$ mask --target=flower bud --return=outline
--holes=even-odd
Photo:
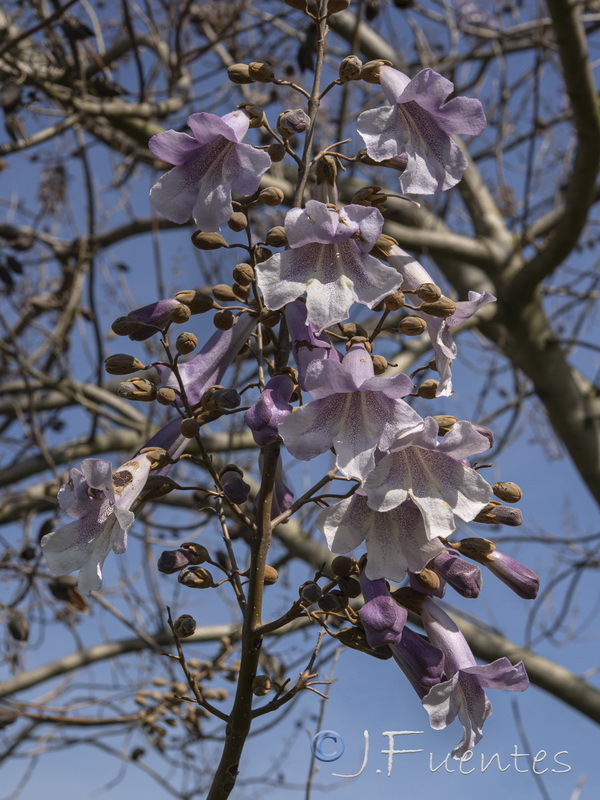
[[[299,586],[299,591],[300,599],[306,603],[311,605],[319,601],[323,594],[321,587],[315,581],[309,581]]]
[[[187,587],[200,589],[211,588],[215,585],[212,575],[207,569],[198,566],[194,566],[181,571],[178,578],[179,583]]]
[[[156,395],[156,399],[159,404],[167,406],[170,405],[175,401],[177,397],[177,393],[173,389],[169,387],[162,387],[157,390]]]
[[[246,301],[250,294],[250,286],[246,285],[242,285],[234,281],[231,286],[232,290],[236,296],[239,300]]]
[[[233,270],[233,279],[239,284],[243,286],[249,286],[255,278],[255,272],[251,265],[246,263],[240,263],[235,266]]]
[[[536,599],[539,589],[539,578],[533,571],[519,562],[496,549],[490,556],[485,565],[493,574],[508,586],[519,596],[525,599]]]
[[[226,498],[231,502],[239,505],[245,502],[248,498],[251,488],[243,479],[243,472],[236,465],[230,464],[221,470],[219,476],[222,488]]]
[[[295,9],[303,11],[307,11],[307,0],[284,0],[285,4]]]
[[[111,328],[116,335],[123,336],[128,336],[143,327],[143,323],[141,321],[130,316],[123,316],[118,318],[112,323]]]
[[[200,428],[199,424],[197,420],[193,418],[186,418],[182,419],[180,429],[181,435],[186,438],[191,439],[195,437],[198,433]]]
[[[0,730],[15,722],[20,717],[20,713],[15,709],[4,707],[0,707]]]
[[[213,286],[211,291],[215,298],[218,300],[226,302],[236,301],[237,299],[235,294],[230,286],[226,284],[218,284]]]
[[[384,59],[376,59],[368,62],[362,67],[360,77],[364,81],[375,84],[380,84],[380,71],[382,66],[392,66],[392,62]]]
[[[429,315],[444,319],[451,317],[456,312],[456,303],[449,298],[443,296],[434,302],[423,303],[418,310]]]
[[[264,61],[253,61],[248,65],[249,75],[254,81],[261,82],[272,82],[275,78],[274,72],[271,65]]]
[[[341,577],[338,583],[340,591],[342,592],[344,596],[350,599],[354,599],[360,596],[362,592],[360,580],[356,577],[351,576],[347,577]]]
[[[199,565],[209,560],[210,556],[206,547],[196,542],[184,542],[181,547],[185,550],[190,565]]]
[[[341,555],[334,558],[331,563],[331,570],[336,577],[347,577],[358,572],[358,565],[356,559],[346,556]]]
[[[238,407],[241,403],[241,398],[237,390],[216,385],[207,389],[201,399],[201,405],[205,407],[230,410]]]
[[[277,187],[273,186],[269,186],[261,190],[256,201],[268,206],[274,207],[281,204],[285,198],[283,191]]]
[[[348,599],[340,592],[332,591],[327,594],[322,596],[318,602],[319,608],[327,613],[332,613],[337,612],[348,606]]]
[[[287,247],[288,243],[287,235],[283,226],[276,226],[269,230],[265,238],[265,243],[271,247]]]
[[[263,308],[259,316],[259,322],[266,327],[270,328],[274,328],[280,322],[281,318],[281,311],[273,311],[267,308]]]
[[[273,163],[277,163],[283,160],[286,154],[286,149],[284,145],[278,142],[274,142],[269,145],[267,152]]]
[[[317,162],[316,173],[315,174],[317,185],[326,185],[335,188],[337,176],[337,164],[334,158],[330,156],[325,156]]]
[[[271,680],[267,675],[256,675],[252,682],[252,691],[255,696],[264,696],[268,694],[272,687]]]
[[[434,399],[436,396],[437,390],[439,386],[439,382],[434,379],[427,379],[421,383],[417,389],[417,393],[419,397],[426,399]]]
[[[256,263],[261,263],[269,259],[273,255],[272,251],[265,247],[261,246],[256,246],[253,251]]]
[[[169,317],[169,321],[178,324],[182,324],[188,321],[191,315],[191,309],[186,305],[182,304],[178,304],[172,308]],[[135,339],[135,335],[132,337]]]
[[[179,638],[186,638],[192,636],[196,630],[196,622],[192,616],[187,614],[185,614],[178,617],[173,624],[174,633]]]
[[[429,566],[458,593],[467,598],[475,598],[479,595],[482,583],[481,572],[477,566],[466,562],[455,552],[446,550],[434,557]]]
[[[163,551],[160,555],[157,562],[157,567],[158,571],[164,574],[173,574],[188,566],[189,562],[185,549],[181,548],[180,549],[169,551]]]
[[[309,127],[310,122],[310,118],[302,108],[288,109],[280,114],[277,121],[277,129],[285,140],[294,135],[302,133]]]
[[[184,304],[190,308],[191,314],[199,314],[204,313],[215,308],[216,304],[211,296],[202,292],[193,290],[186,290],[177,293],[176,298],[180,303]]]
[[[391,311],[395,311],[401,308],[405,305],[405,300],[404,293],[398,289],[397,291],[391,294],[386,296],[383,300],[384,305],[387,310]]]
[[[203,250],[212,250],[224,247],[228,248],[229,246],[224,238],[220,233],[214,232],[208,232],[196,231],[191,238],[192,244],[197,248]]]
[[[266,117],[264,111],[260,106],[253,104],[243,104],[238,104],[237,108],[244,111],[245,113],[250,119],[249,128],[260,128],[266,120]]]
[[[213,323],[216,328],[223,331],[232,329],[235,319],[235,315],[228,309],[223,309],[216,312],[213,318]]]
[[[345,83],[349,81],[359,80],[363,63],[356,55],[349,55],[342,60],[339,67],[339,77],[341,82]]]
[[[376,376],[384,374],[388,367],[388,362],[386,358],[380,355],[373,355],[372,358],[374,373]]]
[[[230,66],[227,70],[228,77],[231,82],[240,85],[253,83],[254,81],[250,74],[250,70],[248,65],[240,63],[237,63]]]
[[[116,354],[110,356],[105,359],[105,369],[109,374],[116,375],[126,375],[148,368],[135,357],[127,354]]]
[[[432,418],[435,419],[438,424],[438,435],[442,436],[449,432],[458,420],[456,417],[449,415],[437,415]]]
[[[420,335],[425,331],[427,326],[425,321],[421,317],[411,316],[405,316],[400,322],[398,326],[398,332],[410,336],[416,336]]]
[[[267,564],[264,569],[264,575],[263,582],[265,586],[272,585],[276,583],[279,577],[278,572],[275,568]]]
[[[181,355],[186,355],[192,352],[196,347],[198,343],[197,337],[192,332],[183,332],[177,337],[175,345],[177,352]]]
[[[442,295],[441,289],[436,285],[432,283],[422,283],[413,291],[420,299],[426,303],[434,303],[441,299]]]
[[[523,494],[522,490],[517,484],[510,482],[496,482],[492,487],[493,494],[501,500],[511,503],[516,503],[522,498]]]
[[[505,506],[492,500],[475,518],[474,521],[486,524],[502,524],[513,527],[520,526],[523,521],[522,512],[518,509]]]
[[[230,229],[235,232],[239,232],[246,229],[248,225],[248,219],[246,215],[242,212],[234,212],[230,217],[227,224]]]
[[[366,330],[360,325],[355,323],[346,323],[342,325],[341,324],[340,328],[342,335],[350,339],[357,336],[368,338],[368,334]]]
[[[139,378],[134,378],[120,384],[117,390],[117,395],[126,399],[137,401],[149,402],[156,399],[157,390],[154,384],[147,379]]]

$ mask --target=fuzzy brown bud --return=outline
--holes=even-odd
[[[299,586],[299,594],[301,600],[310,605],[319,601],[323,594],[321,587],[315,581],[309,581]]]
[[[523,493],[521,489],[517,484],[510,482],[496,482],[492,487],[494,495],[504,502],[515,503],[522,499]]]
[[[252,682],[252,691],[255,696],[264,696],[269,693],[272,687],[271,679],[266,675],[256,675]]]
[[[191,316],[191,310],[188,305],[182,304],[173,307],[169,314],[169,321],[170,321],[176,324],[182,324],[188,321]]]
[[[310,118],[303,109],[298,108],[296,109],[288,109],[280,114],[277,121],[277,129],[284,139],[288,139],[294,135],[302,133],[306,131],[310,123]]]
[[[183,332],[177,337],[175,345],[177,352],[181,355],[186,355],[192,352],[197,347],[198,341],[196,335],[190,332]]]
[[[513,527],[520,526],[523,521],[522,512],[518,509],[505,506],[495,501],[492,501],[476,516],[474,521],[486,524],[501,524]]]
[[[405,316],[400,322],[398,326],[398,332],[410,336],[416,336],[420,335],[425,331],[427,326],[425,321],[421,317],[411,316]]]
[[[340,329],[342,334],[349,339],[356,336],[368,338],[367,331],[361,326],[355,323],[346,323],[342,325],[341,324]]]
[[[233,270],[233,275],[234,281],[243,286],[249,286],[255,278],[255,272],[251,265],[246,263],[240,263],[235,266]]]
[[[336,577],[347,577],[357,572],[357,562],[354,558],[346,556],[336,556],[331,563],[331,570]]]
[[[340,611],[344,606],[344,599],[347,606],[347,598],[345,598],[340,593],[336,594],[330,591],[330,593],[321,597],[318,601],[319,609],[328,613]]]
[[[355,55],[349,55],[342,60],[339,67],[339,80],[343,83],[360,79],[361,71],[363,64],[360,58]]]
[[[436,379],[427,379],[420,384],[417,390],[418,396],[425,399],[435,399],[439,383]]]
[[[209,553],[206,547],[196,542],[184,542],[181,546],[186,552],[189,565],[198,565],[204,563],[210,559]]]
[[[192,439],[198,434],[200,426],[197,420],[193,418],[186,418],[181,421],[180,429],[181,435],[188,439]]]
[[[253,61],[248,65],[249,75],[254,81],[267,83],[273,81],[275,77],[273,69],[271,65],[264,61]]]
[[[207,569],[198,566],[194,566],[181,571],[178,578],[179,583],[188,587],[202,589],[207,588],[211,588],[215,585],[212,575]]]
[[[372,351],[372,344],[367,337],[357,336],[353,336],[346,344],[346,350],[348,350],[354,345],[358,344],[362,344],[366,351],[369,355]]]
[[[364,187],[355,192],[351,200],[352,204],[367,206],[374,206],[381,207],[388,198],[385,194],[381,192],[381,187],[372,185]],[[392,239],[392,237],[386,237],[387,238]]]
[[[307,11],[307,0],[284,0],[285,4],[295,9],[303,11]]]
[[[243,285],[238,283],[234,281],[231,287],[236,297],[243,301],[247,300],[250,294],[250,287],[247,285]]]
[[[265,238],[265,243],[271,247],[287,247],[288,243],[287,235],[283,226],[276,226],[269,230]]]
[[[265,586],[272,585],[276,583],[279,577],[278,572],[275,568],[269,565],[265,565],[264,572],[264,577],[263,582]]]
[[[192,244],[197,248],[203,250],[212,250],[224,247],[228,248],[229,246],[224,238],[220,233],[214,232],[208,232],[196,231],[191,238]]]
[[[335,186],[337,177],[337,165],[335,159],[330,156],[325,156],[318,161],[316,169],[316,180],[318,185],[322,185]]]
[[[428,303],[424,303],[418,308],[421,312],[426,313],[432,316],[444,319],[451,317],[456,312],[456,303],[449,298],[443,296],[434,302]]]
[[[176,298],[180,303],[184,304],[190,308],[191,314],[199,314],[204,313],[215,308],[216,306],[213,298],[209,295],[200,291],[194,290],[187,290],[176,293]]]
[[[415,583],[427,593],[435,592],[440,588],[440,577],[431,569],[426,568],[420,572],[411,576],[411,581]]]
[[[384,59],[378,59],[367,62],[362,68],[360,78],[365,81],[374,84],[380,84],[380,71],[382,66],[392,66],[392,62]]]
[[[167,406],[172,404],[176,400],[177,396],[176,392],[172,388],[168,387],[162,387],[157,390],[156,397],[157,402],[163,405]]]
[[[236,296],[232,289],[230,285],[224,284],[219,284],[212,287],[212,293],[217,300],[229,302],[237,300]]]
[[[253,250],[256,263],[261,263],[269,259],[273,255],[272,251],[265,247],[261,246],[256,246]]]
[[[398,290],[391,294],[386,296],[383,300],[384,305],[387,310],[391,311],[395,311],[401,308],[405,305],[405,297],[403,291]]]
[[[442,296],[441,289],[436,285],[432,283],[422,283],[413,291],[424,303],[433,303],[439,300]]]
[[[229,219],[227,224],[230,229],[235,232],[239,232],[246,229],[248,225],[248,219],[246,215],[242,212],[234,212]]]
[[[178,638],[186,638],[192,636],[196,630],[196,622],[192,616],[187,614],[185,614],[178,617],[173,623],[173,627],[175,634]]]
[[[266,120],[266,117],[264,111],[260,106],[253,104],[239,104],[237,108],[244,111],[245,113],[250,119],[249,128],[258,128],[262,126]]]
[[[111,328],[116,335],[123,336],[127,336],[134,333],[142,327],[143,327],[143,323],[139,320],[130,316],[123,316],[118,318],[112,323]]]
[[[382,375],[387,370],[388,366],[388,362],[386,358],[380,355],[373,355],[372,360],[374,372],[375,375]]]
[[[438,424],[438,435],[442,436],[449,432],[458,420],[456,417],[449,415],[437,415],[433,417]]]
[[[268,206],[274,207],[281,204],[285,198],[283,191],[277,187],[273,186],[269,186],[261,190],[256,201]]]
[[[405,608],[420,615],[425,595],[410,587],[402,587],[391,593],[393,599]]]
[[[371,255],[378,258],[386,260],[389,257],[392,247],[398,245],[397,241],[392,237],[382,233],[378,238],[374,246],[371,251]]]
[[[249,66],[241,63],[237,63],[230,66],[227,70],[228,77],[231,82],[240,85],[253,83],[254,79],[251,75]]]
[[[156,399],[157,390],[154,384],[149,380],[141,378],[134,378],[120,384],[117,390],[117,396],[134,401],[150,402]]]
[[[228,309],[224,309],[217,312],[216,313],[213,318],[213,323],[216,328],[220,330],[229,330],[232,328],[235,321],[235,318],[232,312]]]
[[[278,142],[272,142],[267,149],[267,152],[272,162],[277,163],[283,160],[286,154],[286,149],[284,145]]]
[[[135,357],[127,354],[115,354],[105,358],[105,369],[109,374],[116,375],[126,375],[148,368]]]

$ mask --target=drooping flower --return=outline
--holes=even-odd
[[[460,97],[444,102],[454,88],[451,82],[431,69],[423,69],[412,79],[391,67],[385,66],[380,69],[380,82],[389,105],[365,111],[358,118],[357,129],[365,143],[368,155],[377,162],[393,159],[405,168],[400,177],[400,186],[404,193],[430,194],[450,188],[460,181],[468,165],[467,159],[460,148],[451,138],[451,134],[477,135],[486,127],[486,120],[481,103],[476,99]]]
[[[444,667],[444,656],[440,650],[410,628],[405,626],[400,641],[389,644],[394,658],[421,699],[425,697],[433,686],[437,685],[443,679]]]
[[[241,109],[220,117],[209,113],[192,114],[186,121],[193,135],[171,130],[152,136],[148,147],[155,156],[176,166],[162,177],[153,187],[149,199],[156,210],[172,222],[185,223],[192,217],[201,230],[216,231],[229,219],[233,212],[231,199],[232,191],[244,196],[252,195],[258,188],[261,176],[270,167],[271,161],[267,153],[248,144],[241,143],[249,127],[249,118]]]
[[[373,581],[383,577],[399,583],[403,580],[408,570],[419,572],[424,569],[428,562],[444,549],[439,539],[428,539],[422,517],[416,505],[409,501],[387,512],[377,512],[368,507],[365,496],[355,492],[353,496],[321,511],[315,521],[316,526],[323,532],[330,550],[336,553],[349,553],[365,541],[367,553],[366,577]]]
[[[436,396],[449,396],[452,392],[451,364],[458,352],[449,329],[462,323],[471,317],[484,305],[496,301],[495,296],[486,291],[482,293],[471,291],[468,294],[468,301],[456,301],[456,311],[450,317],[443,319],[421,311],[416,312],[427,322],[427,332],[431,340],[435,356],[436,369],[439,375],[439,384],[436,391]],[[420,263],[414,260],[407,261],[405,252],[395,245],[390,249],[389,262],[402,276],[401,291],[414,291],[420,284],[433,283],[432,278]]]
[[[134,514],[130,509],[142,491],[150,472],[151,460],[143,454],[119,467],[114,473],[110,462],[101,459],[89,458],[82,462],[81,469],[71,469],[68,482],[61,487],[58,493],[58,502],[61,510],[69,516],[74,517],[75,521],[45,535],[41,542],[43,553],[52,572],[57,575],[64,575],[79,569],[79,589],[84,593],[99,589],[102,583],[102,568],[105,558],[111,550],[118,554],[125,552],[127,543],[127,533],[134,520]]]
[[[479,596],[482,583],[481,572],[475,565],[465,562],[455,551],[445,550],[432,560],[430,566],[444,581],[448,583],[461,595],[468,598],[475,598]]]
[[[432,687],[422,702],[429,716],[431,728],[442,729],[448,726],[457,716],[465,731],[462,740],[452,751],[453,758],[459,759],[481,740],[483,723],[491,713],[491,704],[483,689],[502,689],[510,691],[524,691],[529,687],[529,681],[522,661],[513,666],[507,658],[503,657],[490,664],[478,666],[474,657],[462,633],[452,619],[430,598],[426,598],[423,603],[421,615],[429,641],[444,653],[444,672],[446,680]]]
[[[336,464],[345,476],[361,479],[373,468],[375,449],[387,450],[400,430],[421,423],[421,417],[401,399],[411,391],[413,383],[406,375],[400,374],[389,378],[375,377],[371,358],[362,344],[353,344],[341,363],[331,358],[314,360],[306,370],[305,386],[315,399],[284,419],[279,426],[279,432],[291,454],[300,460],[309,460],[334,446],[336,453]]]
[[[437,438],[438,426],[435,420],[429,416],[418,426],[400,433],[390,448],[391,452],[380,460],[363,485],[370,507],[378,511],[389,511],[411,499],[421,512],[428,538],[447,537],[455,530],[454,516],[464,521],[472,521],[486,504],[491,494],[491,487],[477,472],[462,461],[469,456],[487,450],[491,444],[489,438],[467,421],[459,421],[439,442]]]
[[[304,209],[292,209],[286,215],[284,227],[290,248],[257,265],[257,281],[267,306],[274,310],[281,308],[307,292],[307,321],[314,324],[318,330],[346,319],[352,302],[359,302],[371,308],[398,287],[400,280],[398,273],[369,254],[382,230],[383,217],[377,209],[352,204],[337,211],[316,200],[309,200]]]

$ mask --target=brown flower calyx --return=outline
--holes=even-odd
[[[173,624],[173,628],[175,635],[179,638],[187,638],[193,635],[196,630],[196,622],[192,616],[188,614],[185,614],[178,617]]]
[[[383,356],[376,354],[372,356],[372,360],[374,372],[375,376],[381,375],[385,373],[389,365],[387,359]]]
[[[381,75],[380,76],[381,67],[386,66],[392,66],[392,62],[385,59],[376,59],[370,61],[363,65],[360,76],[361,79],[369,83],[375,84],[379,84]]]
[[[235,266],[233,270],[233,280],[242,286],[250,286],[255,277],[255,272],[251,265],[247,263],[240,263]]]
[[[362,344],[369,355],[372,351],[372,344],[370,340],[366,337],[360,336],[354,336],[346,342],[346,350],[349,350],[353,345]]]
[[[272,67],[267,61],[253,61],[248,66],[249,74],[253,81],[268,83],[273,81],[276,78]]]
[[[213,588],[215,585],[212,575],[207,569],[197,566],[192,566],[181,571],[178,578],[178,582],[187,587],[200,589]]]
[[[442,295],[441,289],[436,284],[430,283],[422,283],[414,290],[414,294],[425,303],[434,303],[441,299]]]
[[[252,682],[252,691],[255,696],[264,696],[270,692],[272,687],[272,683],[270,679],[267,675],[256,675]]]
[[[435,419],[438,424],[438,435],[442,436],[449,432],[458,420],[456,417],[449,415],[436,415],[432,418]]]
[[[265,238],[265,243],[269,246],[279,248],[288,246],[288,241],[286,232],[283,226],[275,226],[269,230]]]

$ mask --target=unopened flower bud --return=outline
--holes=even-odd
[[[346,556],[341,555],[334,558],[331,563],[331,570],[336,577],[347,577],[358,572],[358,567],[356,559]]]
[[[290,138],[291,136],[302,133],[309,127],[310,122],[310,118],[302,108],[288,109],[280,114],[277,121],[277,128],[284,139]]]
[[[111,328],[116,335],[123,336],[128,336],[141,328],[144,324],[139,320],[130,316],[123,316],[118,318],[112,323]]]
[[[248,219],[246,215],[242,212],[234,212],[230,217],[227,224],[229,228],[235,232],[239,232],[246,229],[248,225]]]
[[[425,321],[421,317],[411,316],[405,316],[400,322],[398,326],[398,332],[410,336],[416,336],[420,335],[425,331],[427,326]]]
[[[239,104],[237,108],[244,111],[245,113],[250,119],[249,128],[258,128],[262,126],[266,119],[264,111],[260,106],[253,104]]]
[[[417,393],[419,397],[426,399],[434,399],[436,396],[437,390],[439,386],[439,382],[434,379],[427,379],[421,383],[417,389]]]
[[[190,562],[185,548],[180,548],[176,550],[164,551],[160,554],[157,563],[157,567],[158,571],[164,574],[173,574],[190,565]]]
[[[206,547],[196,542],[184,542],[181,547],[186,552],[189,564],[192,565],[199,565],[209,560],[210,556]]]
[[[482,583],[481,572],[478,567],[465,561],[456,552],[446,550],[434,557],[429,566],[456,591],[466,598],[475,598],[479,595]]]
[[[235,321],[235,315],[228,309],[223,309],[216,312],[213,318],[213,323],[216,328],[220,330],[229,330],[232,328]]]
[[[218,284],[213,286],[211,291],[215,298],[218,300],[227,302],[236,301],[237,299],[235,294],[230,286],[226,284]]]
[[[191,309],[186,305],[182,304],[178,304],[173,307],[169,315],[169,320],[176,324],[182,324],[188,321],[191,315]]]
[[[188,587],[202,589],[207,588],[211,588],[215,585],[212,575],[206,568],[195,566],[186,569],[179,573],[178,582]]]
[[[348,599],[343,596],[340,592],[330,592],[323,596],[322,596],[318,602],[319,608],[327,613],[338,612],[348,605]]]
[[[505,502],[514,503],[518,502],[522,498],[523,494],[522,490],[517,484],[510,482],[496,482],[492,487],[493,494]]]
[[[141,378],[134,378],[120,384],[117,390],[117,395],[126,399],[137,401],[148,402],[156,400],[157,390],[154,384],[149,380]]]
[[[458,420],[456,417],[449,415],[437,415],[432,418],[435,419],[438,424],[438,435],[442,436],[449,432]]]
[[[256,263],[261,263],[271,258],[273,254],[271,250],[265,247],[259,245],[254,248],[253,252]]]
[[[202,398],[202,404],[209,404],[219,409],[223,409],[230,410],[238,407],[241,403],[241,397],[235,388],[225,388],[221,386],[216,386],[209,389]]]
[[[380,355],[373,355],[372,360],[374,372],[375,375],[382,375],[387,370],[388,366],[388,362],[386,358]]]
[[[278,311],[273,311],[267,308],[263,308],[259,316],[259,320],[261,324],[269,328],[273,328],[280,322],[281,318],[281,313]]]
[[[372,351],[372,344],[367,337],[358,336],[354,336],[346,342],[346,350],[350,350],[351,347],[358,344],[362,344],[369,355]]]
[[[423,303],[419,308],[420,312],[436,317],[444,319],[451,317],[456,312],[456,303],[449,298],[443,296],[434,302]]]
[[[269,230],[265,238],[265,243],[271,247],[287,247],[288,243],[287,235],[283,226],[276,226]]]
[[[252,691],[255,696],[264,696],[269,693],[272,687],[271,679],[266,675],[256,675],[252,682]]]
[[[196,231],[191,238],[192,244],[197,248],[203,250],[212,250],[224,247],[228,248],[229,245],[221,234],[216,232],[208,232]]]
[[[175,345],[177,352],[181,355],[186,355],[192,352],[196,347],[198,343],[197,337],[192,332],[183,332],[177,337]]]
[[[380,71],[382,66],[392,66],[392,62],[384,59],[377,59],[375,60],[371,60],[362,66],[360,77],[364,81],[375,84],[380,84]]]
[[[271,65],[264,61],[253,61],[248,65],[249,75],[254,81],[267,83],[273,81],[275,77],[273,69]]]
[[[185,614],[178,617],[173,624],[173,629],[177,638],[186,638],[191,636],[195,633],[196,627],[196,622],[192,616],[187,614]]]
[[[255,272],[251,265],[246,263],[240,263],[235,266],[233,270],[233,279],[239,284],[243,286],[249,286],[255,278]]]
[[[327,5],[327,14],[330,15],[347,9],[350,4],[350,0],[328,0]]]
[[[0,730],[17,721],[20,716],[20,712],[15,709],[4,707],[0,707]]]
[[[522,513],[519,509],[507,507],[492,500],[474,519],[475,522],[487,524],[501,524],[513,527],[520,526],[523,521]]]
[[[384,305],[387,310],[391,311],[395,311],[401,308],[405,305],[405,297],[403,291],[398,290],[391,294],[386,296],[383,300]]]
[[[341,82],[345,83],[349,81],[359,80],[363,63],[356,55],[349,55],[341,61],[339,68],[339,77]]]
[[[198,433],[200,428],[199,424],[197,420],[193,418],[186,418],[181,421],[180,429],[181,435],[186,438],[191,439],[195,437]]]
[[[238,299],[245,301],[247,300],[250,294],[250,286],[240,284],[234,281],[231,286],[232,290]]]
[[[299,591],[300,599],[310,605],[319,601],[323,594],[321,587],[315,581],[309,581],[299,586]]]
[[[484,564],[493,574],[508,586],[519,596],[525,599],[535,599],[537,596],[540,582],[538,576],[530,569],[509,556],[497,550],[495,550]]]
[[[163,405],[167,406],[172,404],[176,400],[177,396],[176,392],[172,388],[168,387],[162,387],[157,390],[156,397],[157,402]]]
[[[265,565],[263,582],[265,586],[272,585],[276,583],[279,577],[278,572],[275,568],[269,565]]]
[[[227,70],[228,77],[231,82],[240,85],[253,83],[254,81],[250,74],[250,70],[248,65],[240,63],[237,63],[230,66]]]
[[[426,303],[436,303],[442,296],[441,289],[436,285],[432,283],[422,283],[413,291],[420,299]]]
[[[213,298],[209,294],[194,290],[187,290],[176,293],[176,298],[179,302],[189,307],[192,314],[199,314],[204,313],[215,308],[216,305]]]
[[[344,596],[350,599],[354,599],[360,596],[362,592],[360,580],[357,577],[350,576],[346,577],[341,577],[338,583],[340,591],[344,594]]]
[[[109,374],[118,375],[126,375],[148,368],[135,357],[127,354],[115,354],[105,358],[105,369]]]
[[[250,485],[243,480],[243,473],[241,469],[235,465],[229,463],[220,473],[219,477],[224,494],[229,501],[238,505],[244,503],[248,498],[251,489]]]
[[[267,152],[273,163],[277,163],[283,160],[286,154],[286,149],[284,145],[278,142],[272,142],[267,149]]]
[[[368,338],[367,332],[361,325],[354,323],[346,323],[342,325],[341,324],[340,328],[342,335],[350,339],[357,336],[362,337]]]
[[[277,187],[273,186],[269,186],[261,190],[257,199],[258,202],[268,206],[274,207],[281,204],[285,198],[283,191]]]

